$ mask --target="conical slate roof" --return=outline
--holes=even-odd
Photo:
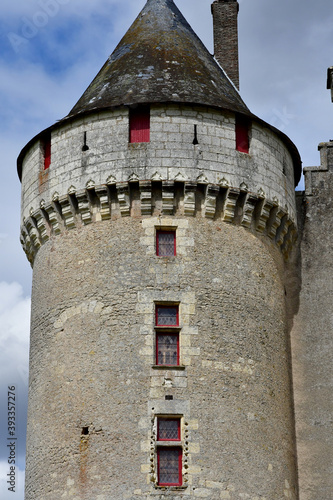
[[[208,105],[246,114],[250,113],[238,92],[187,22],[172,0],[148,0],[146,5],[96,77],[71,111],[68,116],[73,116],[91,111],[122,105],[133,105],[143,103],[166,102],[187,103]]]
[[[18,173],[21,180],[22,164],[25,154],[37,139],[62,124],[83,114],[123,105],[134,106],[138,104],[161,103],[176,103],[199,104],[223,109],[247,115],[257,122],[270,129],[284,141],[289,149],[294,160],[295,186],[299,181],[301,173],[301,161],[297,148],[285,134],[262,120],[251,113],[241,98],[237,90],[189,25],[172,0],[148,0],[143,9],[99,73],[67,116],[33,138],[22,150],[17,161]]]

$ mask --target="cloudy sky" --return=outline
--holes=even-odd
[[[93,78],[144,5],[146,0],[0,0],[0,131],[2,192],[0,199],[0,481],[0,500],[23,500],[23,474],[24,466],[31,269],[19,245],[19,221],[20,185],[16,173],[16,158],[23,146],[37,133],[67,114]],[[251,111],[283,131],[298,145],[304,166],[319,165],[318,143],[333,138],[332,122],[333,108],[326,86],[326,67],[333,65],[333,8],[331,0],[240,0],[239,35],[241,94]],[[16,494],[7,492],[6,475],[8,471],[6,442],[7,436],[6,414],[7,386],[16,385],[17,398],[19,479]],[[210,9],[211,0],[176,0],[177,5],[208,48],[212,52],[212,25]]]

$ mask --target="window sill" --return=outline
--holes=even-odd
[[[237,149],[235,150],[242,155],[246,155],[247,157],[251,157],[250,152],[248,151],[241,151]]]
[[[128,149],[133,150],[143,150],[147,149],[149,144],[150,144],[150,141],[145,141],[147,142],[129,142],[128,145]]]
[[[185,370],[186,368],[186,366],[184,365],[152,365],[152,368],[158,370]]]
[[[188,488],[188,485],[174,486],[163,486],[155,485],[155,489],[158,490],[159,494],[162,491],[166,492],[171,491],[169,492],[176,491],[183,491]]]
[[[177,260],[178,255],[159,255],[155,254],[156,258],[158,259],[162,259],[171,260],[169,261]]]

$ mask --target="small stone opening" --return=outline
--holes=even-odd
[[[84,143],[82,149],[83,153],[84,152],[89,150],[89,146],[87,144],[87,133],[85,130],[84,135]]]
[[[89,428],[88,426],[84,426],[83,428],[82,426],[82,430],[81,434],[82,436],[86,436],[89,435]]]
[[[47,170],[50,167],[51,163],[51,134],[52,133],[48,132],[43,135],[41,142],[42,143],[43,163],[43,170]]]
[[[194,125],[194,136],[193,145],[195,145],[199,144],[198,140],[197,131],[197,125]]]
[[[166,395],[165,398],[165,400],[173,400],[173,395]]]

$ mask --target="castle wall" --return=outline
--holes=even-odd
[[[270,500],[284,497],[296,500],[295,456],[288,334],[285,302],[284,263],[296,234],[293,163],[288,148],[275,134],[254,121],[251,126],[249,155],[236,151],[235,115],[197,106],[151,106],[150,143],[129,144],[128,110],[107,111],[53,127],[51,137],[51,165],[44,171],[42,138],[34,143],[23,158],[21,242],[33,267],[33,284],[26,490],[26,500],[56,500],[67,497],[79,500],[161,499],[168,495],[178,500],[186,496],[214,499]],[[156,419],[163,416],[177,416],[181,426],[182,486],[166,488],[157,486]],[[180,363],[176,368],[156,366],[155,308],[157,303],[179,305]],[[156,257],[156,229],[176,230],[176,256],[166,258]],[[196,124],[198,144],[193,144]]]
[[[303,226],[300,251],[300,293],[298,313],[295,318],[292,337],[293,368],[299,474],[300,500],[326,500],[331,498],[333,489],[333,444],[332,429],[333,399],[333,372],[332,307],[333,284],[331,277],[333,273],[332,246],[332,219],[331,215],[333,206],[332,194],[333,190],[333,142],[320,144],[319,148],[321,152],[321,167],[305,167],[305,192],[303,204],[302,224]]]
[[[26,500],[56,500],[63,498],[104,500],[182,498],[235,499],[242,498],[266,500],[281,498],[296,499],[293,427],[283,273],[283,258],[278,248],[242,227],[202,217],[199,211],[198,216],[121,217],[80,226],[51,237],[38,250],[34,263],[27,457]],[[183,488],[166,489],[155,487],[156,469],[154,416],[163,414],[182,416]],[[156,369],[154,359],[154,308],[156,302],[179,302],[180,336],[180,367],[176,369]],[[154,249],[155,231],[159,226],[177,229],[177,256],[168,258],[157,257]]]
[[[295,210],[293,162],[287,147],[273,132],[254,121],[250,133],[250,155],[236,151],[235,134],[235,115],[207,108],[169,105],[171,106],[151,106],[151,130],[149,143],[128,144],[128,109],[123,109],[91,115],[62,126],[52,131],[51,167],[44,171],[41,145],[38,140],[28,152],[23,163],[23,176],[22,217],[26,219],[42,206],[63,195],[84,190],[89,184],[100,185],[126,182],[130,180],[146,180],[195,181],[238,188],[269,200],[282,208],[292,221],[296,221]],[[198,145],[193,145],[194,125],[197,125]],[[85,131],[87,135],[88,151],[82,152]]]

